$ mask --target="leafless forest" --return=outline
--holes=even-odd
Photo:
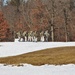
[[[55,42],[61,41],[59,42],[64,41],[64,42],[71,41],[75,41],[75,0],[26,0],[28,1],[24,0],[7,0],[7,2],[4,6],[3,4],[3,0],[0,0],[0,39],[4,38],[6,40],[10,38],[14,39],[15,37],[16,39],[16,33],[20,31],[20,32],[27,31],[27,32],[32,31],[37,31],[37,33],[41,33],[39,32],[48,30],[49,34],[50,34],[49,39],[49,41],[54,41],[52,42],[57,41]],[[10,36],[8,35],[11,34]],[[6,37],[7,36],[9,37]]]

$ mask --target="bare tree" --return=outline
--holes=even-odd
[[[30,28],[30,24],[29,24],[27,19],[28,17],[26,16],[28,16],[26,12],[27,7],[26,9],[25,6],[26,8],[25,4],[26,5],[23,1],[21,5],[22,9],[22,15],[24,19],[24,21],[25,21],[27,26]],[[25,24],[25,23],[24,22],[24,24]]]
[[[54,39],[54,23],[55,11],[54,13],[55,8],[53,7],[55,7],[54,2],[54,0],[49,0],[50,5],[51,3],[51,8],[49,10],[47,6],[45,6],[46,12],[47,12],[49,16],[48,20],[49,18],[49,22],[51,29],[50,27],[51,31],[51,39],[53,43]],[[52,14],[51,12],[52,10]]]
[[[64,17],[65,23],[65,33],[66,43],[68,40],[68,36],[67,25],[68,25],[67,18],[67,13],[66,9],[63,9],[64,13]]]
[[[51,0],[52,4],[52,12],[51,23],[51,33],[52,43],[54,40],[54,13],[55,15],[54,8],[54,0]]]

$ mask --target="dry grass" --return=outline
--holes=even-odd
[[[0,63],[1,63],[4,64],[2,63],[11,64],[15,64],[26,63],[34,65],[38,65],[51,64],[58,65],[67,64],[71,64],[69,63],[75,64],[75,47],[60,47],[62,48],[57,48],[47,49],[39,51],[37,51],[25,54],[11,57],[1,58],[0,59]]]

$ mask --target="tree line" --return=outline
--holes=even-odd
[[[5,17],[8,22],[10,26],[11,30],[13,30],[15,34],[19,31],[25,31],[23,30],[30,31],[32,30],[37,31],[43,31],[48,30],[50,34],[51,38],[51,41],[74,41],[75,39],[74,40],[75,34],[74,36],[75,31],[75,27],[74,16],[75,16],[74,14],[75,10],[74,12],[75,8],[75,0],[26,0],[28,1],[22,0],[10,0],[10,3],[9,0],[7,0],[7,6],[3,6],[2,9],[3,12]]]

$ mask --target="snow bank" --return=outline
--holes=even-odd
[[[26,64],[22,67],[21,67],[13,66],[15,67],[8,66],[4,66],[0,65],[0,75],[75,75],[75,65],[72,64],[68,65],[63,65],[61,66],[57,65],[59,66],[49,65],[38,66],[34,66]]]
[[[0,43],[1,47],[0,45],[0,57],[12,56],[21,54],[35,51],[48,48],[60,47],[69,46],[75,46],[75,42],[2,42],[4,43]]]

